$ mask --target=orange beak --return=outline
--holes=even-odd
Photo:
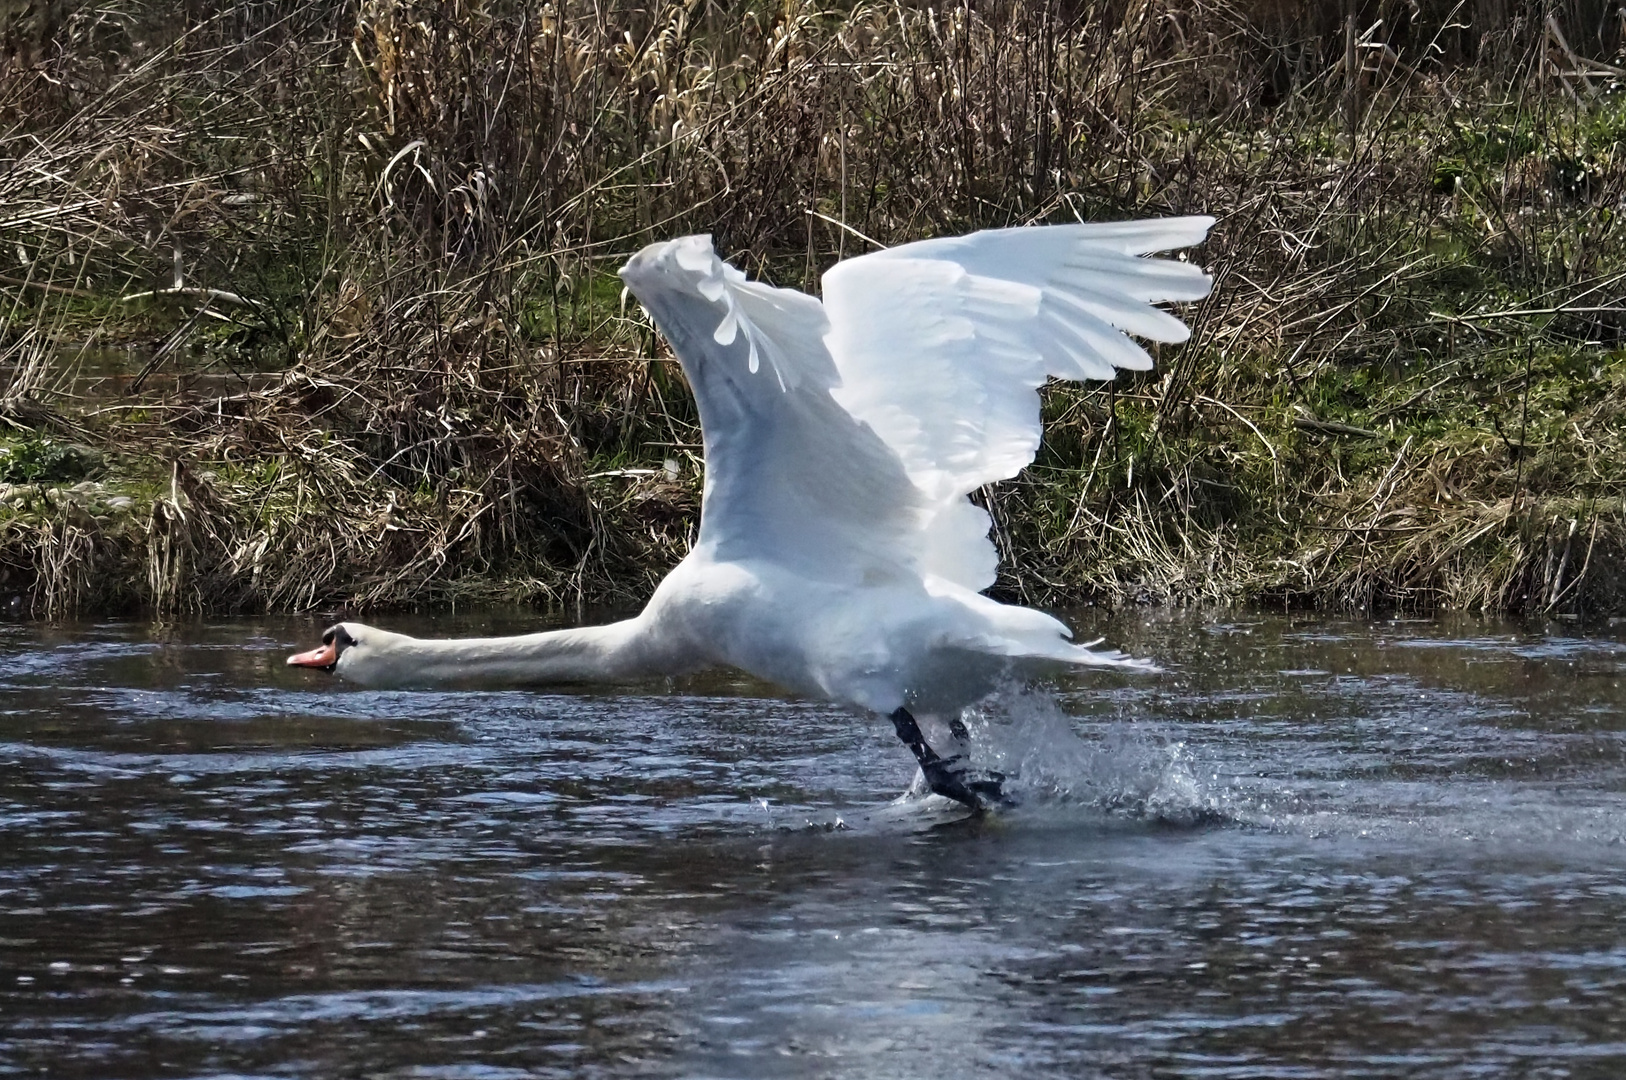
[[[310,651],[295,654],[287,658],[286,665],[322,669],[331,668],[338,660],[338,648],[336,643],[330,641]]]

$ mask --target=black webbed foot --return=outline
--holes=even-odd
[[[936,793],[955,800],[977,810],[1014,806],[1014,801],[1003,792],[1004,774],[993,770],[971,770],[959,764],[961,757],[940,759],[929,766],[922,766],[929,787]]]
[[[1004,774],[990,770],[970,770],[962,763],[963,754],[944,759],[927,744],[915,718],[903,707],[890,714],[897,734],[913,753],[931,790],[935,793],[958,802],[978,812],[994,807],[1007,807],[1015,804],[1003,791]],[[966,736],[964,728],[956,719],[954,736],[962,742]]]

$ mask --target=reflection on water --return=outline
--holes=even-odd
[[[304,621],[227,622],[161,631],[126,623],[56,628],[0,623],[0,1074],[107,1075],[904,1077],[925,1076],[1620,1076],[1626,1064],[1626,728],[1622,646],[1608,637],[1552,637],[1499,625],[1155,616],[1099,628],[1169,670],[1152,678],[1095,672],[1046,694],[1008,692],[973,719],[978,749],[1027,796],[1021,810],[977,821],[926,803],[889,804],[914,771],[887,726],[725,676],[605,692],[359,692],[280,664],[318,628]],[[487,616],[437,621],[453,633],[519,629]]]

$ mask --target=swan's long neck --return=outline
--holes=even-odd
[[[613,681],[675,672],[686,666],[647,631],[642,619],[636,618],[605,625],[543,632],[511,637],[459,639],[421,639],[369,629],[366,642],[342,655],[337,669],[342,676],[369,685],[498,684],[528,684]]]

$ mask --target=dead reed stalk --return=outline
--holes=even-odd
[[[620,307],[613,266],[650,237],[704,230],[753,273],[811,289],[829,262],[862,246],[996,225],[1197,211],[1222,218],[1200,258],[1218,278],[1214,298],[1188,313],[1194,338],[1149,376],[1049,394],[1047,446],[1032,473],[990,495],[1008,562],[999,589],[1042,603],[1152,599],[1475,606],[1574,613],[1610,601],[1599,581],[1621,545],[1622,244],[1616,207],[1626,199],[1618,19],[1592,1],[1356,4],[1356,34],[1343,34],[1345,11],[1259,0],[1055,4],[493,5],[461,0],[268,0],[168,12],[115,0],[67,19],[49,43],[8,43],[0,80],[0,282],[5,309],[0,418],[18,448],[60,438],[96,444],[110,463],[78,526],[56,522],[32,493],[0,510],[0,588],[21,590],[42,613],[130,604],[165,611],[381,606],[504,597],[549,604],[636,602],[692,539],[698,502],[698,427],[679,372],[642,319]],[[136,339],[141,369],[112,395],[86,399],[66,344]]]

